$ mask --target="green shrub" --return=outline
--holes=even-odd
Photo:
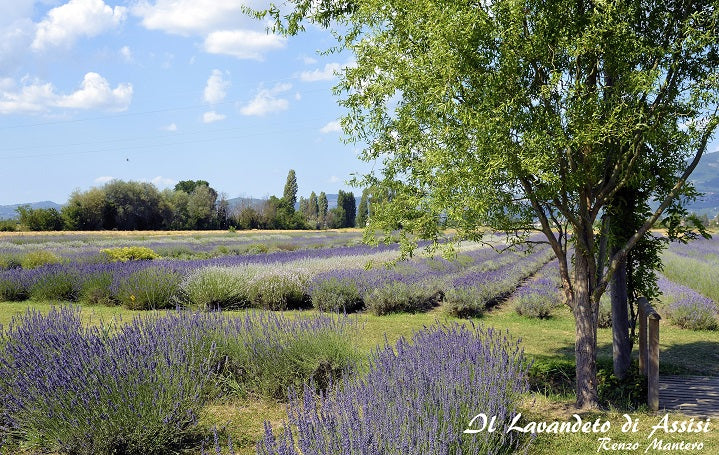
[[[248,296],[253,305],[263,309],[274,310],[282,310],[306,308],[310,306],[310,301],[309,297],[306,293],[307,278],[302,273],[288,270],[281,270],[257,276],[251,282],[248,289]]]
[[[359,361],[360,357],[352,340],[358,329],[357,324],[341,316],[330,319],[314,317],[306,319],[291,320],[275,313],[249,313],[244,319],[241,331],[229,331],[235,336],[229,336],[224,332],[218,332],[215,339],[218,357],[226,359],[219,372],[225,391],[242,396],[257,394],[274,399],[286,400],[289,387],[301,388],[302,384],[312,380],[319,390],[323,390]]]
[[[248,254],[261,254],[266,253],[269,251],[269,247],[267,245],[260,243],[256,244],[254,244],[248,245],[247,250],[246,250]]]
[[[9,254],[0,256],[0,270],[6,270],[18,268],[22,267],[21,260],[21,256],[14,254]]]
[[[31,285],[29,292],[30,298],[34,300],[57,300],[76,301],[79,293],[76,284],[79,281],[77,276],[71,272],[62,270],[43,274]]]
[[[80,289],[80,300],[86,303],[92,304],[113,305],[116,303],[112,296],[111,288],[113,281],[112,273],[108,272],[100,272],[85,278]]]
[[[219,308],[224,309],[234,309],[248,306],[250,302],[248,284],[255,273],[255,269],[247,267],[239,268],[206,267],[195,271],[182,282],[180,292],[182,303],[187,306],[194,308],[205,309]]]
[[[400,312],[425,312],[436,306],[442,300],[443,296],[442,292],[438,291],[433,293],[426,288],[415,284],[409,284],[401,282],[391,282],[383,286],[376,288],[365,297],[365,306],[368,311],[376,315],[381,315]]]
[[[612,358],[599,358],[597,362],[598,396],[601,404],[607,405],[626,410],[635,410],[645,404],[647,395],[646,379],[639,374],[637,360],[633,361],[625,378],[621,380],[614,376]],[[571,396],[575,394],[576,388],[574,360],[561,358],[550,358],[546,359],[535,359],[529,370],[530,389],[547,395]]]
[[[133,272],[120,286],[116,297],[120,303],[133,310],[141,310],[171,308],[176,307],[174,298],[180,289],[181,276],[175,271],[160,267],[149,267]]]
[[[61,259],[55,254],[49,251],[43,250],[37,250],[26,253],[20,260],[20,265],[26,269],[31,269],[46,265],[57,264],[61,262]]]
[[[17,224],[18,224],[16,220],[0,220],[0,232],[13,232],[17,231]]]
[[[182,259],[187,259],[194,258],[195,254],[191,248],[185,245],[179,245],[177,246],[167,247],[163,247],[157,248],[156,252],[159,256],[167,258]]]
[[[230,253],[230,249],[225,245],[218,245],[220,246],[215,247],[211,253],[210,256],[214,257],[227,255]]]
[[[160,256],[151,249],[146,247],[133,246],[131,247],[123,247],[104,249],[100,251],[107,255],[112,262],[124,262],[134,260],[149,260],[156,259]]]
[[[354,312],[360,310],[364,304],[357,286],[355,282],[351,280],[342,280],[335,277],[314,284],[310,291],[313,306],[321,311],[335,311]]]

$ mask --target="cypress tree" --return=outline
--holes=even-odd
[[[325,192],[320,192],[318,199],[318,219],[323,228],[326,220],[328,209],[328,201]]]
[[[294,212],[294,207],[297,200],[297,196],[298,186],[295,171],[292,169],[289,170],[283,194],[283,200],[288,206]]]
[[[319,214],[319,212],[318,199],[316,193],[314,191],[310,194],[309,201],[309,217],[312,219],[317,219]]]

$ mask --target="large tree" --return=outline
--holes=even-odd
[[[570,1],[506,0],[471,2],[448,0],[293,0],[294,9],[269,8],[279,32],[297,33],[307,21],[334,29],[341,38],[340,47],[354,53],[356,64],[346,69],[337,89],[348,112],[343,122],[347,135],[365,146],[363,159],[383,162],[380,170],[359,183],[386,190],[394,196],[374,205],[371,227],[400,228],[428,238],[438,238],[442,220],[456,227],[461,238],[481,239],[484,226],[514,234],[519,242],[538,230],[557,256],[565,300],[574,313],[576,333],[577,406],[597,407],[596,344],[598,303],[618,267],[646,233],[669,213],[677,213],[684,195],[692,193],[686,181],[701,157],[718,124],[719,66],[719,3],[714,1]],[[607,261],[603,263],[595,226],[602,214],[625,188],[640,188],[649,200],[657,200],[657,209],[645,213],[637,210],[642,222],[619,243],[614,243]],[[606,263],[606,273],[597,269]]]

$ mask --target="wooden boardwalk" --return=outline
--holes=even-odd
[[[669,376],[659,375],[659,409],[663,410],[680,412],[689,416],[704,417],[712,416],[719,417],[719,377],[699,376]]]

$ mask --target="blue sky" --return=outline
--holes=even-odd
[[[352,62],[349,55],[319,55],[317,51],[329,49],[336,42],[327,31],[310,28],[306,33],[287,39],[265,33],[265,24],[245,16],[241,10],[244,3],[258,9],[268,4],[265,0],[0,0],[0,204],[51,200],[62,203],[73,190],[100,185],[113,178],[150,181],[162,188],[173,186],[178,180],[203,179],[230,197],[281,194],[289,168],[297,170],[300,196],[314,191],[332,193],[344,187],[352,172],[367,172],[372,165],[358,160],[356,147],[342,143],[337,120],[343,112],[331,90],[337,81],[334,73]],[[708,151],[719,151],[719,140],[715,140]]]
[[[230,197],[281,194],[289,168],[296,169],[301,196],[315,190],[336,193],[353,172],[364,172],[371,166],[356,158],[356,147],[343,144],[337,121],[343,112],[331,90],[337,81],[334,73],[352,62],[349,55],[318,55],[336,43],[327,32],[315,28],[289,40],[265,33],[265,24],[242,15],[241,6],[248,0],[0,0],[0,204],[48,200],[63,203],[72,191],[100,185],[112,178],[151,181],[162,189],[185,179],[203,179]],[[250,1],[250,6],[263,7],[263,1]]]

